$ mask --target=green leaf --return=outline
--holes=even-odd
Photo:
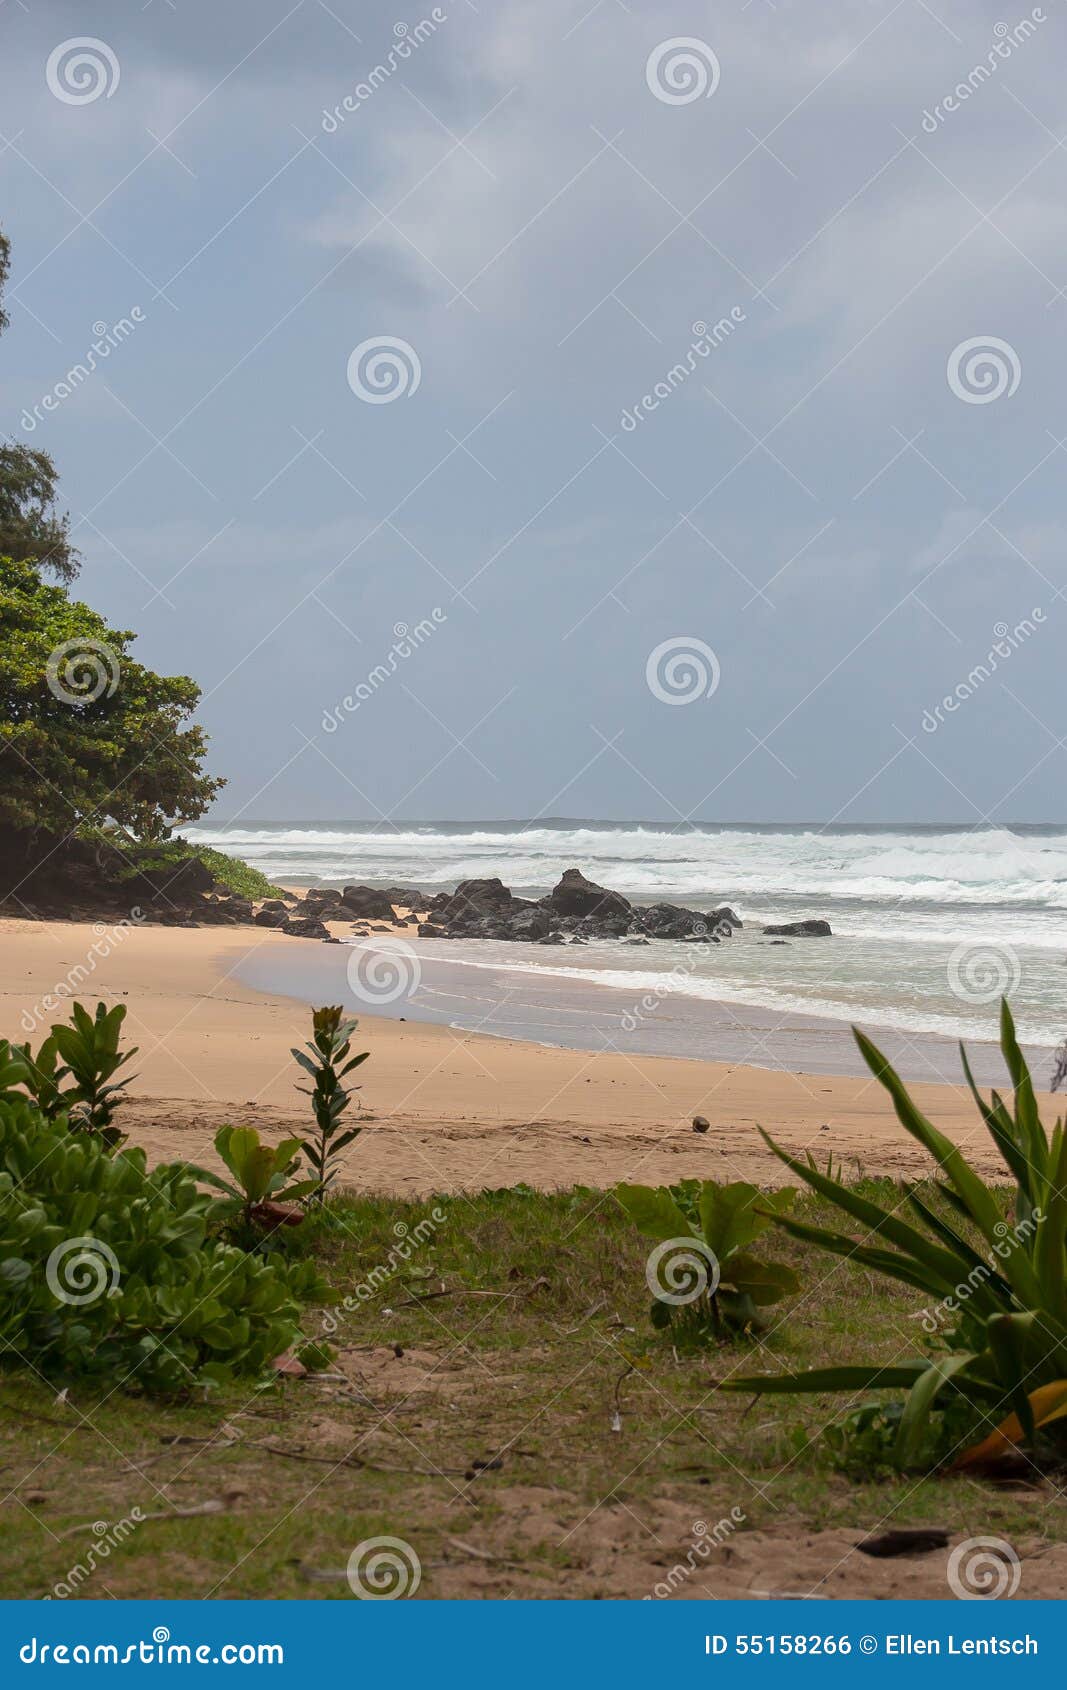
[[[909,1388],[930,1364],[924,1360],[901,1365],[879,1367],[861,1366],[841,1366],[810,1370],[802,1374],[758,1375],[727,1379],[718,1387],[726,1391],[758,1394],[797,1394],[842,1391],[857,1392],[876,1389],[892,1389]]]
[[[695,1230],[690,1224],[667,1188],[625,1184],[616,1185],[613,1195],[642,1235],[658,1241],[664,1241],[679,1237],[696,1236]]]
[[[937,1396],[954,1375],[970,1365],[976,1358],[967,1352],[945,1357],[930,1363],[926,1370],[915,1382],[908,1394],[898,1427],[895,1448],[896,1459],[901,1466],[907,1465],[917,1454],[929,1422],[930,1413]]]

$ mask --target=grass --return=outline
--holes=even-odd
[[[384,1534],[412,1544],[423,1565],[421,1596],[643,1596],[681,1554],[696,1522],[744,1516],[733,1544],[715,1551],[722,1580],[745,1559],[745,1543],[785,1544],[801,1579],[811,1533],[933,1523],[958,1533],[1067,1539],[1067,1523],[1051,1486],[1004,1491],[963,1478],[846,1478],[819,1434],[840,1400],[787,1398],[755,1405],[713,1389],[730,1370],[895,1358],[918,1347],[917,1294],[774,1234],[764,1252],[796,1267],[804,1290],[772,1312],[782,1324],[762,1341],[681,1356],[649,1326],[644,1244],[608,1195],[588,1190],[543,1195],[522,1188],[417,1202],[344,1194],[286,1238],[286,1246],[314,1254],[343,1299],[333,1312],[336,1359],[325,1375],[171,1406],[72,1386],[66,1398],[26,1374],[7,1374],[0,1396],[4,1531],[0,1532],[0,1597],[41,1595],[63,1580],[97,1540],[93,1521],[114,1527],[137,1509],[152,1517],[137,1525],[76,1587],[90,1597],[351,1597],[344,1567],[358,1542]],[[824,1220],[823,1205],[805,1197],[800,1212]],[[311,1312],[307,1331],[321,1337],[321,1311]],[[870,1185],[884,1200],[891,1182]]]
[[[275,886],[262,872],[240,859],[211,848],[189,845],[185,840],[174,840],[171,844],[182,848],[181,856],[196,856],[219,882],[234,893],[255,901],[283,896],[285,890]]]
[[[199,860],[221,885],[236,894],[254,901],[286,895],[283,889],[275,886],[262,872],[238,858],[208,847],[195,845],[180,837],[156,843],[142,842],[114,833],[87,829],[85,836],[115,849],[122,864],[120,880],[142,870],[177,864],[194,858]]]

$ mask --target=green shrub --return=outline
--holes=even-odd
[[[315,1179],[286,1184],[298,1170],[301,1141],[295,1138],[285,1139],[276,1147],[263,1144],[255,1128],[226,1125],[219,1129],[214,1141],[217,1152],[233,1177],[229,1182],[202,1168],[191,1170],[202,1183],[208,1183],[225,1194],[212,1205],[212,1217],[229,1220],[240,1217],[247,1227],[271,1227],[303,1220],[303,1211],[296,1208],[286,1210],[281,1206],[297,1198],[308,1196],[318,1188]]]
[[[70,1133],[63,1118],[49,1123],[32,1102],[10,1096],[0,1100],[0,1366],[27,1366],[53,1379],[103,1374],[117,1387],[172,1394],[194,1385],[265,1376],[272,1360],[299,1343],[302,1302],[329,1300],[327,1291],[312,1264],[262,1259],[219,1241],[209,1233],[210,1197],[199,1192],[188,1168],[167,1164],[147,1172],[144,1151],[130,1148],[111,1155],[97,1136]]]
[[[123,1052],[118,1043],[127,1006],[116,1005],[110,1010],[100,1001],[92,1018],[79,1002],[71,1005],[71,1025],[54,1024],[35,1056],[28,1043],[15,1049],[24,1066],[22,1082],[47,1119],[65,1117],[70,1130],[97,1134],[109,1148],[116,1148],[126,1137],[112,1123],[114,1109],[125,1100],[125,1078],[116,1082],[113,1076],[135,1056],[138,1046]],[[70,1079],[74,1083],[63,1091],[63,1081]]]
[[[311,1098],[317,1133],[300,1143],[317,1177],[315,1198],[321,1206],[327,1189],[339,1172],[338,1161],[341,1151],[358,1137],[362,1129],[357,1127],[341,1131],[341,1117],[357,1088],[344,1086],[344,1077],[368,1059],[369,1051],[349,1057],[351,1036],[359,1023],[353,1018],[345,1018],[341,1006],[328,1006],[313,1010],[313,1037],[304,1050],[292,1049],[294,1059],[314,1081],[313,1087],[296,1087]]]
[[[914,1287],[933,1300],[922,1321],[930,1336],[928,1354],[883,1367],[859,1365],[730,1380],[727,1389],[761,1393],[886,1389],[907,1390],[891,1447],[896,1466],[931,1465],[930,1446],[938,1441],[933,1412],[944,1416],[940,1459],[962,1450],[961,1462],[1052,1438],[1061,1442],[1067,1425],[1067,1137],[1059,1120],[1049,1136],[1039,1116],[1030,1074],[1018,1043],[1008,1002],[1002,1002],[1001,1045],[1015,1092],[1011,1110],[995,1090],[988,1102],[979,1094],[961,1045],[964,1071],[979,1112],[1014,1183],[1014,1204],[1006,1217],[1002,1197],[975,1172],[959,1149],[922,1114],[884,1055],[860,1031],[854,1033],[866,1063],[891,1095],[901,1125],[931,1154],[943,1177],[938,1183],[946,1211],[939,1212],[908,1187],[896,1208],[887,1209],[787,1153],[763,1135],[771,1149],[794,1173],[863,1228],[859,1238],[777,1214],[773,1221],[794,1236]],[[960,1437],[961,1416],[970,1430]],[[965,1448],[983,1433],[981,1444]]]
[[[752,1184],[686,1180],[668,1188],[623,1184],[615,1188],[616,1199],[643,1235],[658,1242],[646,1264],[646,1276],[654,1296],[649,1315],[655,1328],[671,1327],[675,1340],[694,1343],[735,1333],[756,1332],[761,1324],[760,1309],[799,1289],[795,1272],[784,1264],[760,1261],[747,1248],[771,1224],[772,1213],[791,1204],[796,1192],[791,1188],[767,1195]]]

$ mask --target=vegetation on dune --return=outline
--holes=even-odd
[[[649,1315],[654,1329],[670,1328],[676,1341],[695,1344],[731,1334],[757,1334],[765,1324],[761,1311],[800,1289],[794,1270],[782,1263],[760,1260],[748,1248],[770,1226],[772,1215],[788,1208],[796,1195],[794,1187],[767,1194],[750,1183],[687,1180],[668,1188],[625,1184],[615,1187],[615,1197],[640,1232],[657,1243],[646,1264],[646,1277],[654,1296]]]
[[[316,1131],[301,1145],[316,1176],[315,1201],[322,1205],[329,1186],[338,1178],[340,1154],[360,1135],[361,1127],[342,1128],[341,1118],[357,1088],[344,1085],[345,1077],[367,1060],[370,1052],[350,1056],[352,1035],[358,1024],[355,1018],[346,1018],[340,1006],[328,1006],[313,1011],[313,1037],[303,1051],[295,1048],[290,1052],[298,1064],[312,1079],[313,1087],[297,1087],[311,1098]]]
[[[302,1342],[302,1305],[327,1293],[311,1261],[285,1258],[277,1234],[305,1218],[298,1201],[322,1200],[336,1173],[336,1154],[359,1133],[336,1131],[349,1096],[343,1077],[367,1057],[347,1059],[353,1023],[332,1009],[314,1011],[312,1060],[293,1052],[317,1081],[311,1095],[317,1136],[307,1146],[295,1136],[268,1146],[253,1127],[222,1126],[214,1142],[231,1179],[187,1163],[147,1170],[144,1151],[119,1149],[125,1138],[112,1119],[124,1099],[124,1078],[116,1078],[136,1052],[119,1047],[126,1005],[98,1005],[94,1016],[75,1002],[71,1025],[55,1024],[37,1050],[0,1041],[0,1319],[0,1364],[30,1365],[46,1376],[73,1378],[105,1372],[115,1387],[167,1392],[258,1374]],[[307,1151],[314,1176],[298,1179],[300,1150]],[[307,1359],[320,1366],[329,1352],[316,1344]]]
[[[110,870],[119,884],[145,873],[162,878],[170,871],[178,871],[185,862],[198,862],[206,869],[220,887],[251,901],[287,896],[285,890],[275,885],[259,870],[240,859],[209,847],[193,843],[179,836],[156,841],[143,841],[114,826],[103,828],[83,829],[80,836],[96,845],[102,859],[111,859]]]
[[[164,1586],[171,1595],[352,1600],[343,1568],[355,1543],[384,1534],[403,1538],[422,1558],[422,1596],[646,1596],[684,1552],[693,1521],[744,1520],[701,1571],[710,1595],[727,1569],[750,1568],[757,1589],[778,1588],[765,1556],[777,1546],[788,1590],[830,1597],[876,1570],[856,1557],[824,1584],[821,1577],[857,1536],[880,1523],[946,1528],[957,1541],[985,1531],[1038,1552],[1067,1534],[1054,1483],[1031,1471],[1028,1488],[987,1486],[843,1465],[822,1434],[837,1405],[831,1395],[752,1400],[713,1391],[714,1380],[751,1368],[747,1347],[687,1353],[647,1327],[646,1242],[619,1206],[594,1189],[544,1192],[515,1188],[414,1200],[342,1190],[284,1237],[288,1254],[311,1257],[343,1300],[305,1316],[305,1331],[328,1335],[338,1355],[314,1387],[298,1381],[264,1394],[242,1385],[149,1400],[107,1390],[106,1381],[73,1385],[65,1405],[27,1372],[4,1379],[2,1426],[12,1519],[0,1542],[0,1596],[27,1595],[67,1578],[86,1536],[56,1538],[85,1521],[123,1519],[137,1503],[150,1517],[78,1594],[147,1598]],[[858,1352],[887,1363],[898,1353],[922,1295],[782,1233],[777,1251],[807,1288],[763,1342],[766,1367],[844,1364]],[[929,1579],[924,1594],[946,1596],[943,1556],[902,1562],[908,1577]],[[811,1224],[829,1224],[832,1206],[806,1189],[793,1211]],[[891,1205],[897,1187],[887,1178],[856,1185],[869,1201]],[[159,1500],[159,1489],[191,1509],[217,1503],[216,1511],[183,1518]],[[834,1533],[817,1573],[813,1536]],[[1020,1595],[1031,1590],[1028,1558]]]
[[[102,1376],[111,1388],[170,1393],[264,1374],[274,1359],[300,1342],[303,1305],[327,1292],[311,1263],[270,1261],[226,1244],[209,1232],[211,1198],[199,1193],[189,1168],[167,1164],[148,1171],[143,1150],[110,1152],[99,1136],[71,1133],[62,1119],[49,1123],[31,1102],[0,1096],[0,1362],[60,1380]]]
[[[114,1110],[123,1100],[127,1076],[116,1082],[115,1075],[136,1055],[136,1048],[120,1051],[119,1040],[127,1006],[107,1007],[100,1002],[93,1017],[79,1003],[72,1004],[71,1025],[55,1024],[35,1054],[28,1043],[10,1051],[16,1065],[8,1071],[17,1075],[47,1120],[64,1119],[71,1130],[99,1136],[108,1148],[115,1148],[125,1137],[112,1123]]]
[[[1060,1459],[1067,1425],[1067,1136],[1059,1120],[1049,1135],[1040,1118],[1030,1074],[1017,1040],[1007,1000],[1002,1003],[1001,1045],[1014,1090],[1012,1108],[995,1090],[988,1101],[979,1093],[961,1046],[964,1071],[980,1114],[1014,1184],[1008,1201],[976,1173],[960,1150],[924,1117],[882,1052],[858,1030],[855,1035],[868,1066],[890,1094],[901,1125],[929,1152],[940,1172],[934,1197],[907,1186],[891,1206],[880,1204],[789,1154],[763,1135],[773,1152],[818,1194],[864,1228],[858,1236],[777,1213],[773,1223],[796,1238],[913,1287],[932,1301],[923,1312],[923,1325],[931,1338],[924,1355],[884,1364],[822,1367],[805,1373],[747,1376],[729,1381],[729,1389],[763,1394],[888,1389],[907,1391],[903,1404],[880,1420],[870,1414],[857,1429],[869,1438],[884,1432],[887,1455],[900,1467],[930,1460],[932,1443],[938,1458],[969,1467],[1026,1445],[1039,1455],[1050,1446]],[[943,1416],[940,1438],[933,1416]]]

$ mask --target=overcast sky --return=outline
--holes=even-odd
[[[11,327],[0,349],[6,432],[54,453],[84,559],[79,592],[138,635],[141,660],[199,680],[224,818],[487,818],[558,814],[611,818],[1037,820],[1063,817],[1063,685],[1067,168],[1063,107],[1067,28],[1059,0],[1030,11],[965,0],[727,0],[723,6],[576,0],[458,0],[400,10],[342,0],[8,0],[0,12],[0,218],[12,242]],[[63,377],[117,323],[111,354],[67,393]],[[398,624],[424,632],[390,659]]]

